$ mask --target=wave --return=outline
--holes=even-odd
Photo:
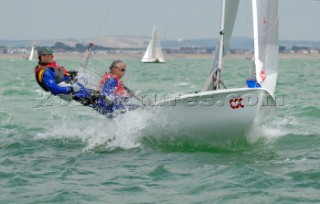
[[[253,142],[257,141],[261,139],[268,143],[275,142],[277,139],[288,136],[304,136],[302,137],[309,136],[320,136],[319,126],[318,125],[320,121],[313,118],[299,116],[288,115],[280,117],[276,117],[272,120],[260,126],[254,127],[248,135],[248,139]]]

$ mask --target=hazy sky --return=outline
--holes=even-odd
[[[221,2],[220,0],[49,0],[0,0],[0,40],[28,40],[61,39],[69,38],[80,39],[101,37],[118,35],[137,36],[151,36],[153,24],[157,26],[159,39],[180,39],[212,38],[218,36]],[[279,0],[280,34],[280,40],[305,40],[320,41],[320,1],[312,0]],[[234,36],[240,36],[251,37],[251,23],[250,19],[251,5],[249,0],[242,0],[240,4],[240,11],[234,32]]]

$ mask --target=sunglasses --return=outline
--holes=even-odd
[[[123,72],[127,71],[126,70],[125,68],[120,68],[116,66],[115,66],[117,69]]]

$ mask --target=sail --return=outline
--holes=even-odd
[[[269,91],[273,95],[275,90],[277,77],[278,73],[278,0],[253,0],[252,6],[253,14],[254,45],[255,58],[256,80],[260,84]]]
[[[220,37],[220,41],[216,48],[214,59],[211,65],[210,72],[209,76],[203,88],[202,87],[202,91],[206,91],[213,90],[213,82],[212,78],[214,74],[217,69],[222,69],[222,59],[228,52],[228,50],[230,39],[232,35],[234,25],[237,14],[239,4],[239,0],[223,0],[222,3],[221,24]]]
[[[30,54],[28,58],[29,61],[32,61],[34,58],[35,46],[35,42],[33,42]]]
[[[142,62],[165,62],[163,55],[161,46],[157,38],[156,27],[154,27],[153,30],[152,38],[150,41],[146,51],[141,61]]]

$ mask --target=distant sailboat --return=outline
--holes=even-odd
[[[141,62],[146,63],[146,62],[153,63],[161,63],[165,62],[164,58],[163,57],[162,49],[159,42],[157,38],[156,28],[154,25],[153,30],[153,32],[151,41],[150,41],[146,51],[141,61]]]
[[[35,42],[33,42],[30,54],[28,58],[29,61],[33,61],[34,57],[35,47],[36,46]]]

